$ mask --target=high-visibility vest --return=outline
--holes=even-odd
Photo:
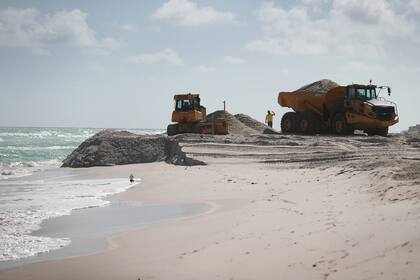
[[[272,122],[273,120],[273,115],[272,114],[268,114],[266,115],[266,119],[268,122]]]

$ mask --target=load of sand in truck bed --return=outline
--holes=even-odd
[[[340,85],[335,82],[331,80],[326,79],[322,79],[322,80],[317,81],[306,85],[301,87],[293,92],[310,92],[321,93],[325,93],[334,88],[340,86]]]

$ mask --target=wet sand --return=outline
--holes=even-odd
[[[343,137],[265,136],[261,137],[211,138],[203,139],[192,137],[183,141],[184,151],[193,156],[208,163],[207,166],[182,167],[159,163],[83,169],[78,171],[81,175],[102,178],[124,177],[131,173],[142,178],[142,184],[111,198],[114,203],[151,204],[203,203],[211,205],[211,211],[180,220],[165,222],[138,230],[124,232],[108,240],[110,246],[108,250],[96,254],[27,265],[13,269],[0,271],[0,279],[256,279],[420,279],[420,177],[420,153],[417,140],[401,136],[387,138],[358,136]]]

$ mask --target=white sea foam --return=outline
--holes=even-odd
[[[29,235],[35,230],[39,229],[39,226],[42,221],[49,218],[70,214],[71,210],[96,206],[101,206],[110,202],[103,200],[106,196],[118,193],[128,189],[132,186],[127,179],[89,180],[67,180],[63,181],[58,178],[50,178],[45,180],[25,181],[0,181],[0,261],[4,261],[17,259],[32,256],[39,253],[56,249],[69,244],[71,240],[64,238],[54,238],[35,236]]]
[[[85,139],[93,135],[101,129],[86,129],[81,131],[65,132],[58,129],[54,130],[49,129],[49,130],[38,131],[32,132],[0,132],[0,137],[19,137],[32,138],[36,138],[40,139],[50,137],[61,138],[74,139],[72,138],[81,139]],[[116,129],[119,130],[126,130],[138,134],[143,134],[147,135],[152,134],[160,134],[165,132],[165,130],[159,129]]]
[[[4,142],[5,141],[1,138],[0,137],[0,142]]]
[[[42,151],[55,150],[59,150],[74,149],[77,147],[75,146],[48,146],[44,147],[38,146],[32,146],[28,147],[20,146],[6,146],[4,147],[0,147],[0,152],[1,150],[18,151]]]
[[[0,136],[3,137],[22,137],[36,139],[36,138],[41,139],[50,137],[59,138],[71,138],[84,139],[94,134],[94,132],[93,131],[71,132],[54,131],[48,130],[44,130],[46,131],[26,132],[0,132]]]
[[[31,133],[25,132],[2,132],[1,131],[0,136],[5,137],[24,137],[35,138],[39,138],[50,137],[54,135],[51,132],[47,131],[41,131],[39,132],[35,132]]]
[[[61,163],[58,159],[50,159],[52,160],[38,161],[39,162],[31,161],[22,161],[12,162],[8,164],[4,164],[0,162],[0,181],[6,179],[22,177],[31,175],[35,172],[43,170],[52,168],[59,167]]]

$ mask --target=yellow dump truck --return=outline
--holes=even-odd
[[[169,124],[167,128],[167,133],[169,136],[183,133],[217,134],[228,134],[228,126],[226,120],[207,120],[206,108],[200,104],[201,100],[199,94],[193,93],[189,93],[187,94],[178,94],[174,95],[175,107],[171,119],[174,124]]]
[[[353,134],[355,130],[362,130],[369,135],[376,135],[387,136],[389,126],[396,124],[399,121],[396,104],[383,98],[378,96],[380,91],[387,90],[389,96],[392,88],[384,86],[353,84],[346,86],[338,86],[333,88],[326,92],[309,91],[284,92],[280,92],[278,96],[278,102],[281,106],[291,108],[295,111],[285,113],[282,118],[281,123],[281,128],[283,133],[292,133],[315,134],[320,133]]]

